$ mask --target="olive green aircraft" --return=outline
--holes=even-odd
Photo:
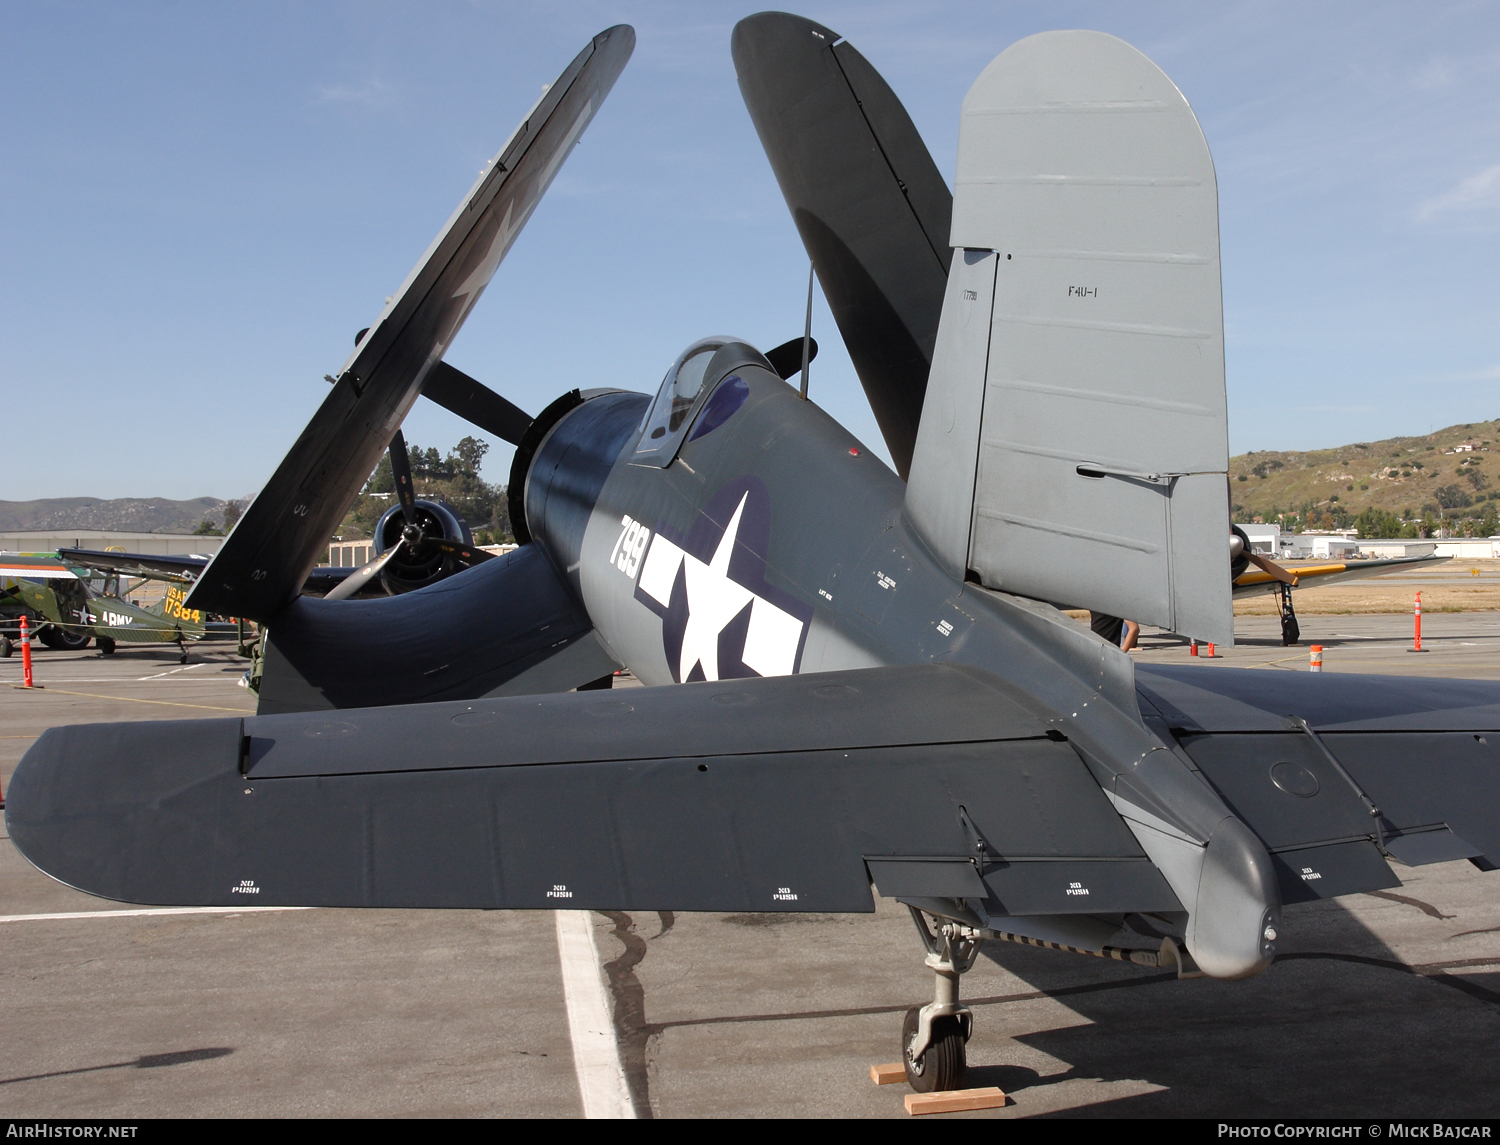
[[[79,574],[96,570],[49,555],[5,554],[0,559],[0,606],[10,614],[0,621],[0,657],[9,657],[19,633],[19,617],[24,611],[42,646],[59,650],[83,650],[92,639],[104,656],[113,655],[118,644],[177,644],[182,662],[187,663],[187,644],[203,639],[206,629],[201,611],[185,607],[186,591],[181,585],[169,585],[161,600],[147,607],[126,600],[119,572],[88,576]]]

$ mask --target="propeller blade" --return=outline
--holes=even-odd
[[[341,600],[352,596],[365,587],[378,576],[386,564],[394,557],[404,544],[404,540],[399,540],[393,547],[351,574],[325,595],[324,600]]]
[[[512,403],[477,380],[440,360],[430,371],[423,382],[422,391],[424,396],[479,428],[514,445],[518,445],[533,419]]]
[[[398,428],[390,442],[389,449],[393,476],[405,523],[408,527],[416,525],[415,500],[408,454],[402,431]]]
[[[324,600],[342,600],[357,594],[379,576],[385,567],[406,543],[403,537],[389,550],[352,573],[324,596]],[[442,539],[436,540],[424,539],[424,547],[431,547],[454,557],[471,567],[493,558],[495,554],[489,553],[476,547]]]
[[[780,345],[767,352],[765,356],[779,377],[786,380],[801,371],[804,339],[799,337]],[[809,339],[809,362],[815,360],[818,352],[818,345],[816,339]]]
[[[1267,558],[1251,550],[1246,554],[1250,562],[1279,581],[1295,587],[1299,580],[1293,573]]]

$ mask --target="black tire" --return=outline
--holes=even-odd
[[[101,654],[105,656],[113,655],[116,647],[116,643],[114,639],[109,637],[101,636],[95,639]]]
[[[0,636],[0,658],[9,658],[13,652],[13,644],[11,640],[8,636]]]
[[[91,637],[87,632],[77,632],[49,624],[38,631],[38,639],[49,649],[64,651],[79,651],[87,646]]]
[[[908,1051],[918,1031],[919,1009],[907,1010],[902,1029],[903,1060],[909,1085],[916,1092],[925,1093],[958,1089],[963,1087],[966,1077],[966,1052],[962,1026],[957,1018],[947,1017],[937,1019],[933,1025],[931,1041],[919,1060],[914,1063]]]

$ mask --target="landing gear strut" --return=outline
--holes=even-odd
[[[927,951],[926,964],[935,972],[935,997],[933,1003],[906,1012],[902,1033],[903,1061],[908,1082],[917,1093],[961,1089],[966,1075],[966,1043],[972,1032],[972,1012],[959,1003],[959,977],[971,968],[980,948],[981,936],[969,928],[955,922],[938,920],[936,933],[929,925],[926,916],[915,907],[908,907]]]
[[[1274,587],[1279,603],[1283,647],[1297,644],[1300,638],[1300,628],[1293,607],[1291,586],[1281,582],[1275,582]]]

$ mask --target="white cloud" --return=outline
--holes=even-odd
[[[1462,181],[1453,189],[1422,204],[1417,213],[1418,220],[1426,220],[1443,213],[1453,211],[1500,207],[1500,164],[1496,164]]]

